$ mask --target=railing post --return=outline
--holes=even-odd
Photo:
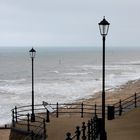
[[[31,131],[31,140],[34,140],[34,133],[35,132]]]
[[[120,99],[119,106],[119,116],[123,115],[122,114],[122,104]]]
[[[45,119],[43,119],[43,123],[44,135],[43,136],[44,140],[46,140],[47,136],[46,135],[46,126]]]
[[[94,136],[94,126],[93,119],[91,119],[90,123],[91,121],[91,140],[93,140]]]
[[[86,140],[86,134],[85,133],[86,129],[85,122],[83,122],[82,131],[83,133],[82,140]]]
[[[81,107],[81,118],[83,118],[83,109],[84,111],[83,106],[84,106],[82,102]]]
[[[97,106],[95,102],[95,117],[97,114]]]
[[[59,109],[59,105],[57,101],[56,108],[56,117],[58,118]]]
[[[14,110],[12,110],[12,123],[13,127],[15,127],[15,123],[14,114]]]
[[[72,140],[71,135],[72,134],[68,132],[66,135],[67,136],[66,140]]]
[[[17,122],[17,107],[15,105],[15,114],[16,124]]]
[[[76,132],[75,130],[77,140],[80,140],[80,133],[81,135],[80,131],[80,127],[78,125],[76,128]]]
[[[49,114],[50,114],[47,108],[46,111],[46,122],[50,122]]]
[[[30,117],[29,119],[30,116],[28,112],[27,117],[27,131],[30,131]]]
[[[93,119],[92,123],[92,127],[93,131],[92,130],[93,135],[92,133],[93,136],[93,140],[96,140],[97,136],[97,130],[98,132],[97,123],[97,117],[96,115]]]
[[[98,123],[97,120],[98,122],[98,117],[96,115],[93,119],[93,131],[94,135],[93,136],[94,140],[96,140],[97,137],[99,132],[98,133],[99,129],[98,127]]]
[[[6,129],[7,128],[7,124],[5,124],[4,128]]]
[[[87,131],[88,135],[88,140],[90,140],[91,131],[90,127],[91,129],[90,125],[91,126],[90,120],[89,119],[87,125],[88,129],[88,133]]]
[[[137,106],[137,95],[136,92],[134,96],[136,97],[134,97],[135,99],[135,109]]]

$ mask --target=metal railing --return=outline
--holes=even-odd
[[[78,127],[77,125],[75,133],[72,137],[71,135],[72,134],[68,132],[66,135],[66,139],[64,140],[95,140],[100,137],[101,127],[101,122],[102,120],[96,116],[94,116],[93,119],[89,120],[87,124],[84,122],[83,121],[81,129],[79,126]]]
[[[102,113],[99,111],[100,112],[96,111],[101,109],[101,106],[85,104],[81,103],[81,104],[74,103],[70,104],[60,103],[62,104],[57,103],[55,104],[47,104],[54,110],[51,114],[46,108],[44,108],[43,104],[38,104],[34,106],[35,114],[36,114],[35,117],[36,118],[34,123],[32,122],[31,121],[31,105],[26,106],[16,107],[13,109],[12,110],[12,130],[15,131],[19,131],[20,129],[20,133],[26,134],[26,138],[25,136],[23,140],[25,140],[29,138],[33,139],[34,138],[45,138],[42,140],[44,140],[47,138],[46,133],[46,122],[49,122],[50,120],[50,116],[57,117],[58,117],[61,115],[68,113],[72,115],[79,115],[80,117],[84,117],[84,115],[89,115],[96,114],[100,115]]]
[[[35,123],[32,123],[31,120],[30,116],[31,112],[31,105],[26,106],[16,107],[12,110],[12,128],[16,128],[20,129],[22,128],[23,130],[28,132],[28,137],[36,137],[38,136],[46,138],[46,125],[45,121],[48,122],[50,121],[50,116],[56,117],[57,118],[61,115],[66,114],[75,115],[79,115],[79,117],[83,117],[87,115],[91,115],[93,119],[89,120],[88,124],[83,123],[83,127],[82,128],[78,127],[77,128],[76,134],[72,137],[70,133],[67,133],[67,140],[75,139],[80,140],[80,137],[84,140],[84,137],[88,138],[88,140],[94,140],[96,139],[98,134],[97,133],[99,129],[99,119],[101,122],[101,118],[95,119],[96,118],[92,116],[101,117],[102,109],[101,105],[93,105],[81,103],[73,103],[69,104],[61,103],[62,104],[57,103],[55,104],[47,104],[54,110],[51,114],[43,105],[44,104],[39,104],[35,105],[34,110],[35,108],[35,114],[36,119]],[[131,96],[112,105],[110,105],[106,106],[105,112],[108,117],[109,118],[113,119],[118,116],[121,116],[123,112],[125,112],[137,107],[140,106],[140,93],[135,93],[135,94]],[[110,109],[109,107],[111,107],[111,111]],[[109,116],[112,115],[111,117]],[[95,132],[96,129],[96,134]]]
[[[83,124],[80,131],[80,127],[78,126],[77,125],[75,133],[72,137],[71,133],[68,132],[66,135],[66,139],[64,140],[99,140],[102,132],[102,125],[101,127],[102,118],[97,118],[96,113],[96,112],[100,112],[99,111],[95,106],[95,116],[93,120],[92,119],[88,121],[87,125],[85,125],[85,121]],[[111,120],[118,116],[121,116],[123,112],[126,112],[133,109],[137,107],[140,107],[140,93],[135,93],[135,94],[131,96],[112,105],[106,106],[106,112],[105,112],[108,117],[109,120]],[[101,111],[101,108],[100,109]]]
[[[61,116],[60,115],[66,114],[79,115],[82,119],[84,116],[85,115],[89,115],[96,114],[101,115],[101,107],[99,104],[98,107],[95,103],[95,105],[80,103],[74,103],[70,104],[66,103],[58,103],[54,104],[49,104],[54,110],[55,111],[51,114],[53,114],[57,117]]]
[[[38,104],[34,106],[35,114],[38,114],[38,116],[42,116],[43,118],[45,117],[47,122],[49,122],[49,118],[50,116],[57,117],[58,117],[65,114],[79,115],[80,117],[84,117],[84,115],[91,115],[95,114],[99,116],[101,115],[101,106],[99,105],[93,105],[81,103],[77,104],[79,103],[65,104],[67,103],[58,103],[54,104],[48,104],[54,111],[50,113],[42,104]],[[15,119],[16,123],[18,119],[20,120],[21,118],[25,118],[25,115],[26,117],[28,113],[31,114],[31,105],[27,105],[29,106],[14,107],[16,108],[12,109],[14,121]]]
[[[26,109],[24,109],[29,107],[30,106],[25,106],[23,107],[18,107],[20,108],[14,107],[16,108],[12,109],[12,131],[16,131],[20,132],[20,134],[27,136],[22,138],[24,139],[22,140],[27,139],[27,137],[30,137],[32,140],[36,138],[41,138],[42,140],[46,140],[47,137],[46,132],[46,122],[43,116],[42,118],[40,115],[36,114],[36,118],[35,122],[31,122],[31,116],[28,112],[27,114],[25,113],[31,110]]]
[[[140,93],[135,93],[135,94],[123,100],[121,100],[113,105],[114,107],[114,113],[115,115],[113,116],[121,116],[122,114],[123,113],[133,109],[133,108],[140,107]]]

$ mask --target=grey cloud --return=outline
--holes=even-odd
[[[140,31],[139,27],[140,21],[139,17],[140,9],[140,2],[137,0],[134,1],[130,0],[119,0],[115,1],[109,0],[103,1],[105,0],[44,0],[0,0],[0,46],[5,45],[16,45],[22,46],[25,44],[32,45],[32,43],[40,45],[58,46],[82,45],[86,45],[95,46],[100,45],[100,37],[98,28],[98,24],[104,15],[111,24],[108,37],[108,45],[114,46],[121,45],[139,45],[140,43],[138,37]]]

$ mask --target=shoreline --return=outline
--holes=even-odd
[[[120,101],[121,100],[122,100],[130,96],[135,94],[136,93],[140,92],[140,79],[135,79],[137,80],[131,80],[122,85],[114,87],[114,88],[107,89],[105,93],[106,93],[105,95],[106,97],[105,96],[106,101],[106,105],[111,105]],[[75,103],[79,103],[83,102],[85,104],[94,104],[92,105],[96,104],[101,105],[102,103],[102,93],[101,91],[99,92],[94,93],[87,98],[78,99],[72,102],[70,102],[71,104]],[[3,128],[5,127],[5,125],[9,126],[12,124],[10,123],[4,123],[6,124],[1,124],[0,127]]]
[[[137,80],[131,80],[122,85],[114,87],[115,88],[108,89],[105,91],[106,95],[105,93],[106,98],[105,96],[106,103],[107,105],[112,104],[113,104],[130,96],[135,94],[136,93],[140,92],[140,79],[135,79]],[[92,104],[101,104],[102,93],[101,91],[99,92],[94,93],[94,95],[93,95],[87,99],[81,99],[74,102],[80,102]]]
[[[113,104],[117,102],[121,99],[124,99],[136,93],[140,92],[140,79],[136,79],[138,80],[133,80],[129,81],[125,84],[120,86],[113,89],[107,90],[106,93],[106,105],[109,104]],[[93,96],[88,99],[84,99],[78,100],[72,103],[77,103],[82,102],[86,104],[101,104],[101,94],[102,96],[101,92],[97,92],[97,93],[93,95]],[[10,134],[10,130],[8,129],[0,129],[0,139],[3,140],[8,140],[8,138]],[[66,119],[69,119],[67,118],[63,117]],[[52,131],[51,133],[53,133]]]

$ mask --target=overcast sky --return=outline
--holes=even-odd
[[[0,0],[0,46],[97,46],[101,45],[101,37],[99,31],[98,23],[102,20],[103,16],[106,16],[106,19],[111,23],[106,43],[110,46],[140,46],[140,0]]]

